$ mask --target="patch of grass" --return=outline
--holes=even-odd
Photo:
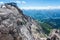
[[[49,35],[50,31],[53,29],[52,26],[51,26],[48,24],[40,21],[36,21],[38,22],[38,26],[39,24],[42,28],[45,34]]]
[[[44,23],[40,23],[41,26],[44,32],[48,35],[52,29],[52,26],[48,25],[50,24]]]

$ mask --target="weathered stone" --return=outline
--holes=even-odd
[[[7,3],[3,5],[2,5],[0,9],[0,40],[40,40],[41,36],[43,37],[44,35],[42,31],[38,31],[41,30],[43,29],[39,26],[38,26],[37,22],[33,20],[33,19],[23,14],[22,10],[21,10],[17,7],[16,3]],[[3,6],[4,6],[4,7],[3,8]],[[43,35],[42,36],[42,34],[43,34]]]
[[[60,36],[59,32],[60,30],[54,29],[53,29],[49,35],[49,40],[60,40]],[[48,39],[47,38],[47,40],[48,40]]]

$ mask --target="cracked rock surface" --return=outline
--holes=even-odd
[[[40,39],[42,35],[43,38],[44,36],[42,30],[42,28],[35,22],[37,21],[35,21],[31,18],[23,14],[22,10],[21,10],[17,7],[16,3],[6,3],[0,6],[0,40],[42,40]]]

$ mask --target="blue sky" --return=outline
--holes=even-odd
[[[4,3],[5,2],[13,2],[13,1],[17,3],[20,8],[38,8],[39,7],[41,8],[44,7],[42,8],[46,7],[44,8],[49,7],[56,7],[54,8],[59,7],[60,9],[60,0],[0,0],[0,4]]]

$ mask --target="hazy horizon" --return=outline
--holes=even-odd
[[[31,1],[27,0],[0,0],[0,4],[11,2],[13,2],[17,3],[18,6],[22,9],[60,9],[60,0],[29,0]]]

